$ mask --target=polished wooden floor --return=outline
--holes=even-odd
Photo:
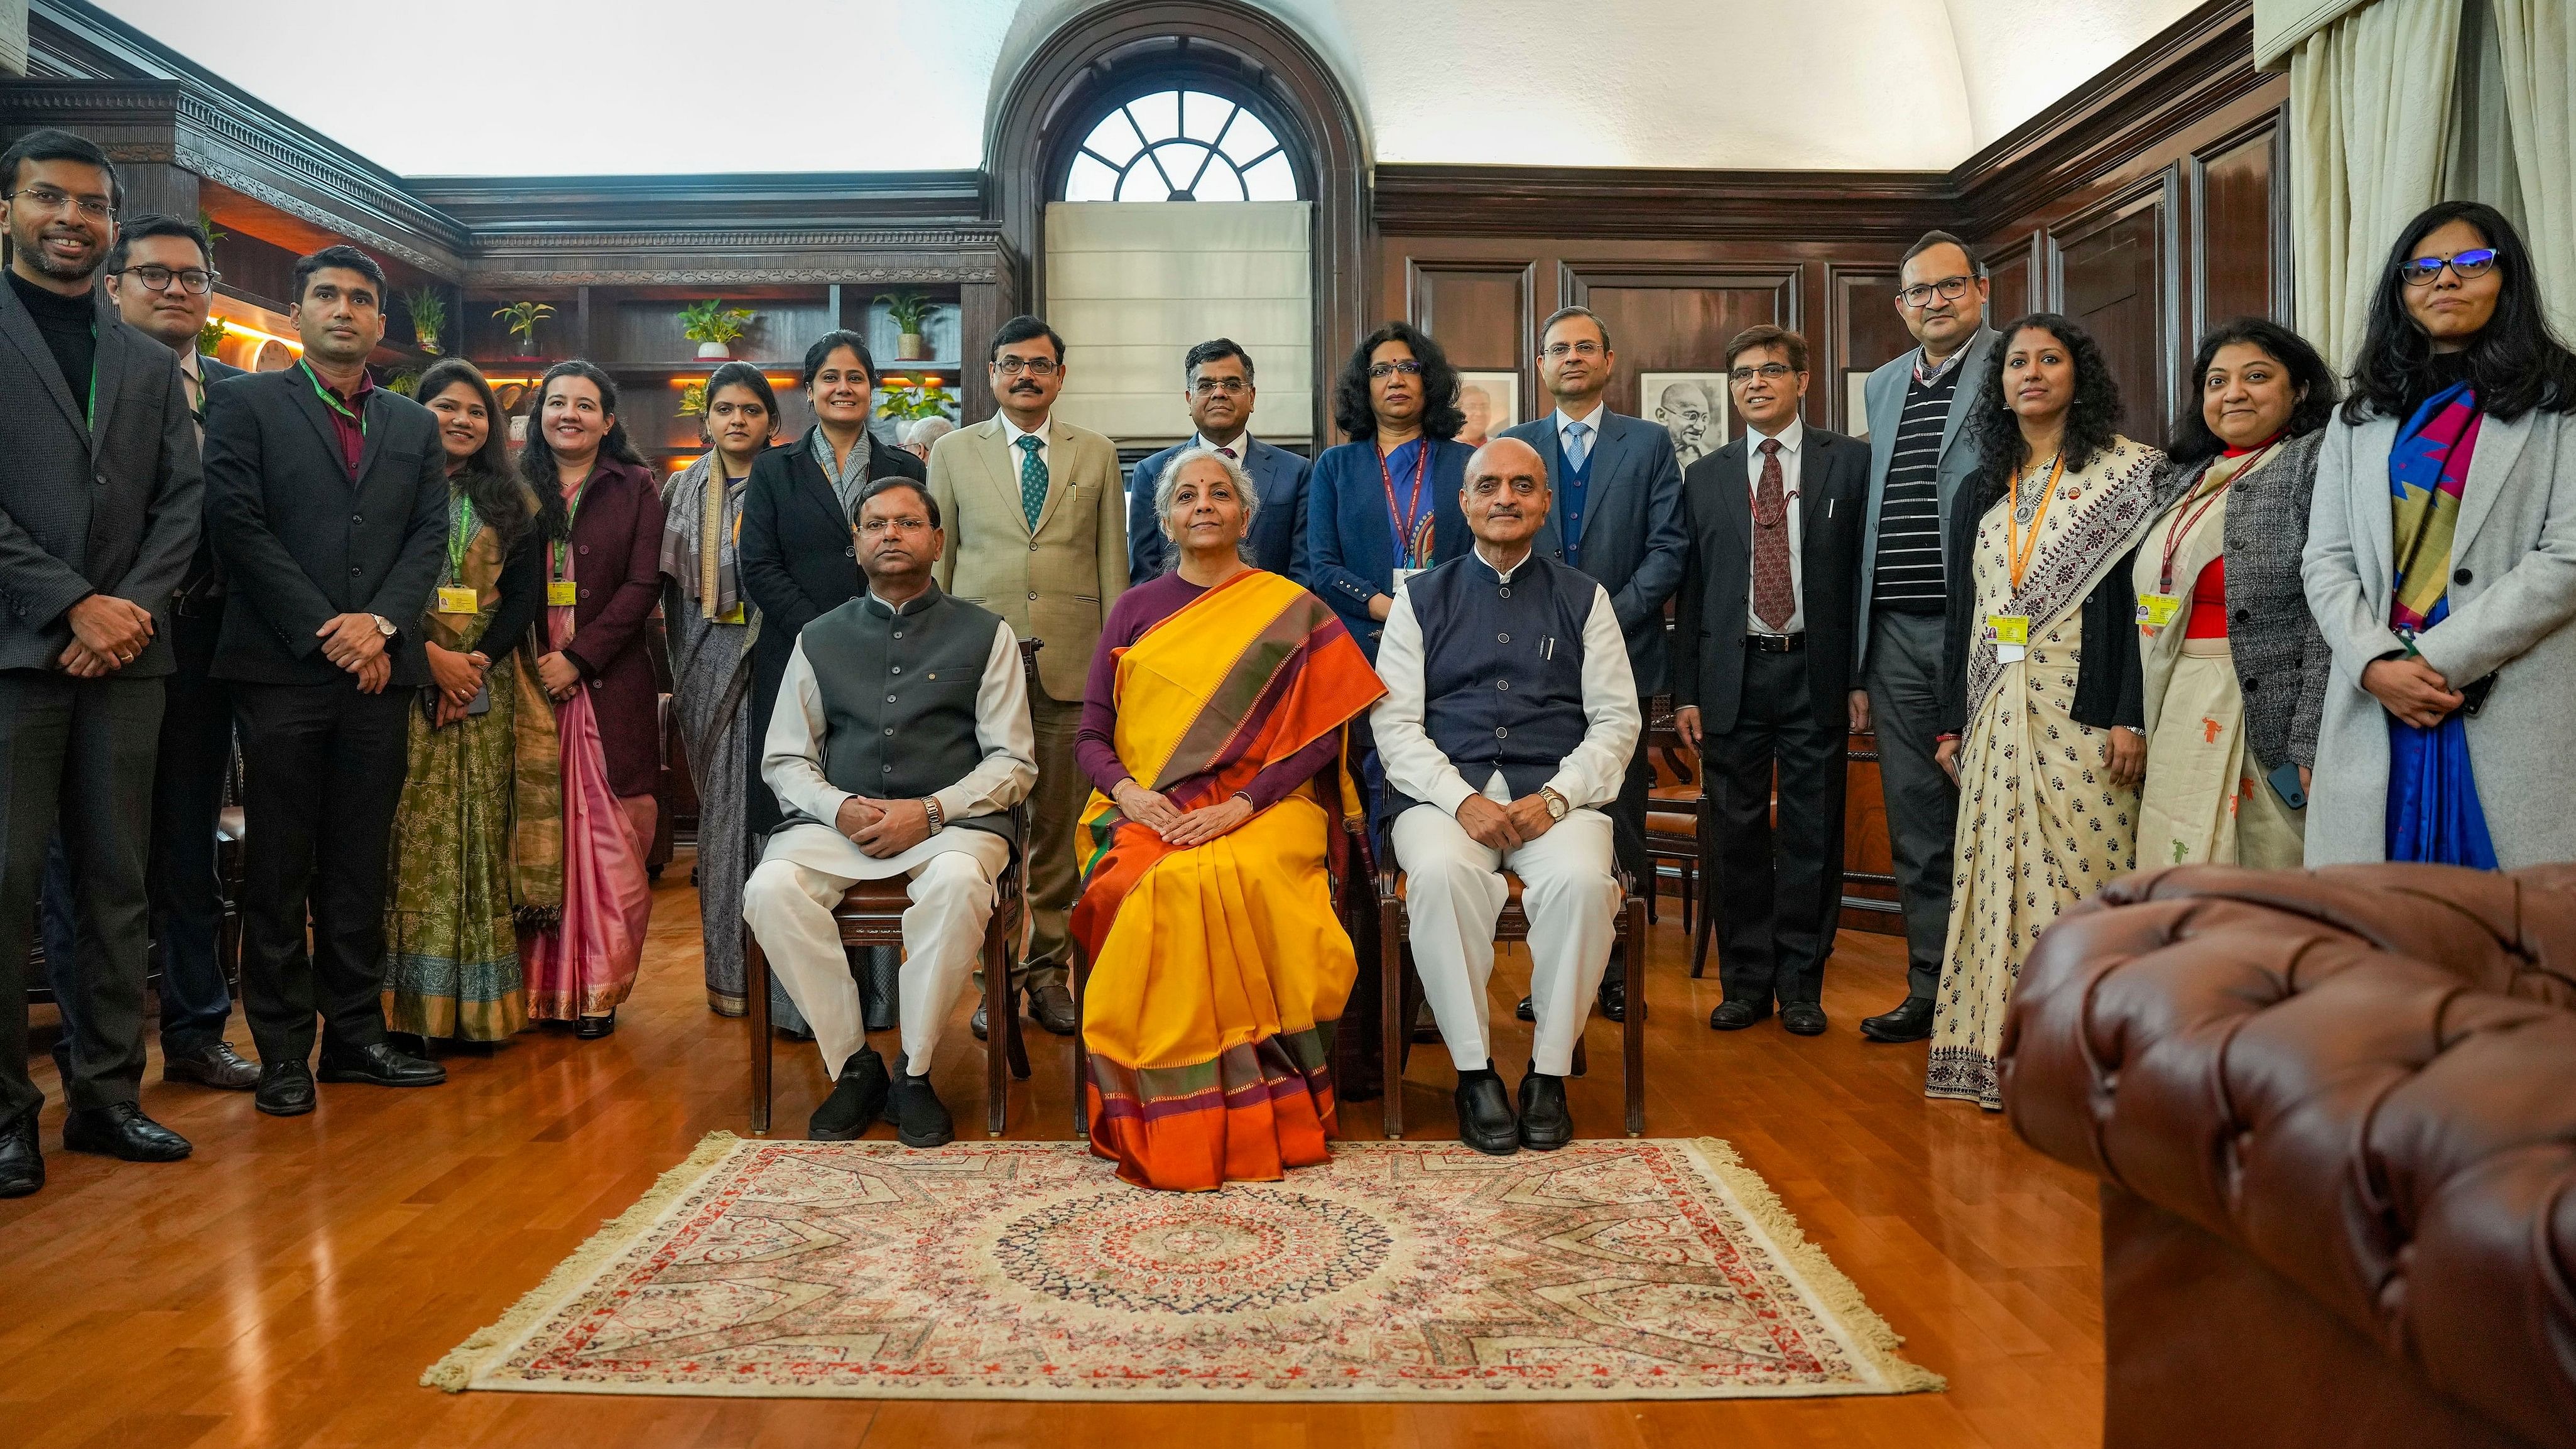
[[[1226,1449],[1303,1446],[1660,1445],[2078,1446],[2099,1443],[2102,1360],[2096,1206],[2091,1182],[2027,1150],[2000,1119],[1919,1095],[1925,1049],[1865,1044],[1854,1023],[1903,995],[1901,953],[1894,938],[1845,933],[1826,988],[1831,1033],[1801,1041],[1770,1023],[1726,1037],[1706,1029],[1717,982],[1690,982],[1678,923],[1659,925],[1650,984],[1648,1131],[1653,1135],[1728,1138],[1908,1341],[1906,1353],[1950,1378],[1947,1393],[1896,1398],[1469,1407],[802,1401],[440,1393],[415,1386],[422,1369],[501,1312],[711,1129],[745,1130],[745,1027],[706,1012],[685,856],[661,886],[641,986],[607,1042],[533,1033],[489,1056],[449,1057],[450,1084],[418,1093],[326,1086],[316,1115],[283,1121],[258,1117],[247,1097],[146,1081],[146,1108],[197,1144],[188,1163],[138,1167],[59,1151],[59,1094],[44,1116],[51,1185],[0,1216],[0,1445],[173,1449],[221,1446],[791,1446],[1024,1445],[1137,1449],[1200,1434]],[[1066,1052],[1057,1039],[1031,1031],[1038,1075],[1012,1096],[1014,1136],[1067,1133]],[[797,1133],[824,1086],[812,1049],[780,1043],[779,1128]],[[981,1060],[963,1029],[936,1070],[960,1125],[980,1124]],[[1407,1111],[1423,1136],[1448,1128],[1447,1068],[1435,1049],[1416,1055]],[[1616,1129],[1616,1065],[1575,1084],[1579,1127]],[[1528,1031],[1508,1018],[1527,965],[1515,952],[1496,975],[1498,1034]],[[1592,1060],[1617,1063],[1616,1026],[1594,1022]],[[1377,1135],[1372,1104],[1344,1112],[1352,1135]]]

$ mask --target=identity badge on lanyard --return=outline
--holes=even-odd
[[[551,607],[570,607],[577,603],[578,595],[576,582],[565,573],[569,564],[569,540],[573,524],[592,480],[586,477],[582,484],[567,501],[565,537],[554,541],[551,545],[553,572],[547,586],[546,603]]]
[[[1392,584],[1400,588],[1405,580],[1428,567],[1432,511],[1426,507],[1425,484],[1431,442],[1427,436],[1416,441],[1417,456],[1410,496],[1401,508],[1398,504],[1386,452],[1378,453],[1396,555]]]
[[[473,516],[471,500],[460,494],[452,500],[451,528],[448,541],[449,579],[436,590],[437,612],[441,614],[470,616],[479,612],[479,596],[475,589],[463,586],[462,573],[463,562],[470,547]]]
[[[2025,540],[2020,531],[2019,474],[2015,479],[2015,497],[2008,499],[2007,528],[2009,579],[2015,602],[2019,600],[2021,584],[2038,541],[2047,511],[2054,499],[2064,466],[2062,453],[2052,466],[2045,488],[2029,520],[2029,533]],[[2026,659],[2031,620],[2027,614],[2018,612],[1987,615],[1986,634],[1995,643],[1997,662],[2004,665]]]
[[[2181,613],[2183,598],[2176,590],[2174,567],[2180,544],[2185,541],[2236,479],[2246,476],[2267,457],[2272,447],[2266,446],[2213,487],[2192,494],[2178,506],[2168,527],[2161,553],[2157,590],[2140,596],[2135,614],[2143,632],[2152,634],[2171,624]]]

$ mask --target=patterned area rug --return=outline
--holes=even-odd
[[[1164,1194],[1126,1187],[1080,1143],[990,1142],[915,1153],[892,1144],[741,1140],[719,1132],[497,1323],[448,1355],[422,1382],[450,1390],[808,1397],[1488,1401],[1886,1394],[1940,1389],[1941,1378],[1896,1356],[1899,1340],[1726,1144],[1715,1140],[1582,1141],[1558,1152],[1489,1159],[1452,1143],[1337,1143],[1330,1164],[1209,1194]]]

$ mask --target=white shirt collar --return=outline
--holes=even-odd
[[[1534,540],[1526,548],[1520,559],[1508,569],[1497,568],[1483,553],[1480,544],[1471,547],[1478,562],[1494,572],[1503,583],[1508,585],[1515,574],[1527,565],[1536,555]]]
[[[1789,423],[1775,435],[1782,453],[1794,455],[1800,451],[1803,438],[1803,417],[1793,414]],[[1748,452],[1758,459],[1760,445],[1765,435],[1748,425],[1746,440]]]
[[[1590,431],[1590,437],[1597,441],[1601,434],[1601,425],[1607,411],[1606,402],[1597,402],[1591,412],[1581,417],[1570,416],[1561,406],[1554,412],[1553,425],[1557,434],[1561,439],[1570,424],[1578,422],[1585,424]]]
[[[1051,423],[1051,415],[1035,429],[1025,431],[1017,427],[1006,413],[997,413],[1003,429],[1005,446],[1016,450],[1018,439],[1023,436],[1036,436],[1043,447],[1049,442],[1048,434]]]
[[[1240,462],[1247,459],[1253,442],[1253,437],[1247,428],[1232,441],[1221,445],[1210,441],[1194,431],[1189,446],[1195,448],[1215,448],[1222,447],[1231,449],[1236,460]]]
[[[193,346],[178,350],[177,354],[181,370],[188,375],[202,380],[201,358]]]

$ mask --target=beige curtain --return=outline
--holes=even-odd
[[[2521,229],[2533,253],[2541,292],[2562,335],[2576,337],[2576,4],[2568,0],[2490,0],[2501,56],[2506,108],[2522,203]]]
[[[2371,289],[2384,254],[2408,219],[2441,198],[2461,31],[2461,0],[2378,0],[2305,39],[2291,57],[2291,168],[2297,324],[2337,369],[2349,368],[2360,341]],[[2539,9],[2560,9],[2568,0],[2537,0]]]

